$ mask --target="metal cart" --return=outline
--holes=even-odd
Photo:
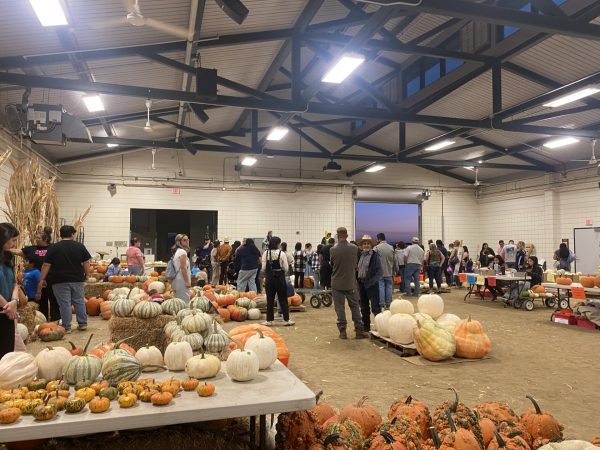
[[[303,304],[304,303],[306,296],[310,296],[309,303],[314,308],[320,308],[322,305],[329,308],[332,304],[332,295],[331,290],[327,290],[308,288],[298,288],[294,291],[299,294],[302,299]]]

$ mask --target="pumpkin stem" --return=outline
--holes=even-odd
[[[72,347],[71,350],[75,350],[77,348],[75,344],[71,341],[68,341],[68,342],[71,346]],[[91,339],[91,336],[90,337]]]
[[[340,433],[332,433],[325,438],[323,442],[323,446],[326,448],[330,445],[336,443],[341,437]]]
[[[368,398],[368,396],[363,396],[357,403],[357,407],[362,407],[364,403],[365,403]]]
[[[87,355],[87,350],[93,336],[93,332],[89,337],[83,350],[83,355]],[[74,344],[70,342],[74,349],[75,348],[77,348],[73,345]]]
[[[451,412],[455,413],[457,410],[459,403],[459,397],[457,392],[455,388],[452,387],[448,388],[448,389],[453,391],[455,396],[455,400],[453,404],[451,406]]]
[[[256,330],[258,334],[260,339],[263,339],[264,337],[264,336],[263,332],[259,329]]]
[[[410,395],[406,398],[405,403],[405,405],[411,405],[411,403],[413,399],[411,395]]]
[[[318,403],[320,399],[324,392],[322,391],[324,390],[322,390],[318,392],[315,397],[316,399],[316,403]]]
[[[386,431],[383,431],[379,433],[384,439],[387,444],[392,444],[396,442],[392,435]]]
[[[542,412],[540,407],[536,400],[532,397],[533,396],[528,395],[525,397],[528,398],[532,403],[535,409],[537,415],[540,415]]]
[[[246,349],[245,348],[243,344],[239,341],[231,337],[230,336],[230,340],[239,347],[242,352]]]
[[[452,418],[451,412],[448,410],[445,411],[445,412],[447,420],[450,426],[451,431],[455,433],[456,431],[457,433],[457,428],[455,423],[453,419]]]
[[[499,448],[504,448],[506,447],[506,443],[502,438],[500,434],[495,430],[493,432],[495,436]]]
[[[136,336],[137,335],[133,335],[122,339],[116,342],[114,346],[114,349],[119,349],[121,344],[130,339]]]
[[[436,429],[433,427],[429,427],[429,431],[433,441],[435,448],[438,449],[441,447],[441,441],[438,434],[437,433]]]

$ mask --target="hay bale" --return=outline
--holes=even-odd
[[[142,288],[143,283],[139,282],[133,283],[120,283],[118,284],[110,282],[106,282],[88,283],[86,281],[84,288],[84,294],[86,298],[95,297],[100,297],[106,289],[111,290],[118,287],[126,287],[130,288],[137,287]]]
[[[113,342],[130,337],[126,342],[137,350],[146,345],[154,345],[164,352],[167,344],[164,332],[164,325],[175,318],[170,315],[161,315],[152,319],[141,319],[133,317],[120,317],[112,316],[108,321],[111,342]]]
[[[28,302],[27,305],[20,307],[18,311],[20,317],[19,322],[25,325],[28,329],[29,335],[28,341],[34,340],[35,332],[34,334],[35,326],[35,313],[38,309],[38,305],[33,302]]]

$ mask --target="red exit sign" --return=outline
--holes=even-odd
[[[173,187],[172,190],[172,194],[180,194],[181,192],[180,188],[176,187]]]

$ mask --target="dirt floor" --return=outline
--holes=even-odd
[[[306,312],[292,314],[297,324],[293,327],[276,327],[286,340],[291,350],[290,369],[314,391],[325,390],[324,400],[338,408],[367,394],[370,402],[378,408],[383,415],[394,400],[409,394],[433,407],[452,397],[447,387],[455,387],[467,405],[496,400],[507,401],[518,413],[530,406],[524,395],[530,394],[538,399],[543,409],[551,411],[565,426],[565,437],[590,439],[600,435],[600,379],[599,374],[600,332],[550,323],[550,310],[537,304],[533,312],[503,307],[503,303],[472,299],[464,304],[462,297],[465,291],[455,291],[443,295],[446,302],[446,312],[451,312],[463,317],[469,315],[482,322],[492,342],[491,360],[432,367],[415,366],[404,361],[401,357],[385,348],[378,341],[349,339],[344,341],[338,339],[333,307],[314,309],[308,306]],[[94,343],[108,340],[107,322],[91,317],[87,332],[74,332],[68,338],[78,344],[84,344],[90,332],[94,333]],[[27,347],[35,354],[44,345],[36,341]],[[238,324],[227,323],[227,330]],[[354,336],[350,325],[349,337]]]

